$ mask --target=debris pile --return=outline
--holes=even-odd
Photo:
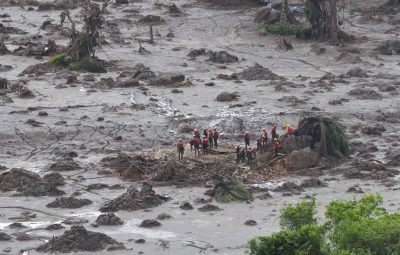
[[[47,207],[52,208],[71,208],[69,209],[79,208],[84,206],[89,205],[93,202],[92,201],[88,199],[80,199],[73,197],[59,197],[61,198],[56,198],[56,200],[46,205]]]
[[[274,80],[272,81],[279,80],[285,80],[285,78],[278,75],[274,73],[270,70],[269,69],[264,67],[257,63],[255,63],[254,66],[250,67],[239,73],[237,73],[237,75],[240,79],[252,81],[250,80]]]

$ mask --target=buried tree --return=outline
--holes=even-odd
[[[97,4],[90,1],[92,0],[85,0],[85,3],[82,9],[81,14],[83,18],[83,26],[81,31],[77,31],[75,23],[70,14],[69,10],[62,11],[61,16],[61,26],[68,21],[70,24],[70,43],[65,53],[53,56],[49,61],[50,65],[61,66],[67,66],[72,70],[83,70],[91,72],[106,72],[105,68],[102,65],[95,57],[95,50],[100,44],[100,34],[104,21],[104,15],[111,0],[103,0],[103,3],[101,7]]]

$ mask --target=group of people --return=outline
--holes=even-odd
[[[215,129],[204,129],[203,132],[203,137],[201,137],[200,132],[196,129],[194,130],[193,135],[189,143],[192,152],[194,149],[195,156],[200,156],[200,145],[204,154],[208,154],[209,147],[210,148],[217,148],[218,146],[218,141],[219,135],[218,131],[214,128]],[[182,139],[180,139],[177,145],[178,157],[180,159],[182,159],[184,154],[185,148],[184,144]]]
[[[251,145],[251,136],[249,132],[245,132],[244,137],[244,147],[237,145],[236,148],[236,161],[238,164],[242,162],[246,162],[250,165],[256,158],[256,151],[264,151],[267,147],[269,140],[268,132],[266,129],[262,129],[260,136],[258,136],[257,141],[257,150],[253,149]],[[195,151],[195,156],[200,156],[200,145],[202,148],[203,154],[207,154],[209,149],[214,147],[217,148],[219,135],[218,131],[214,128],[215,129],[204,129],[202,139],[199,130],[194,130],[193,137],[190,141],[190,145],[191,151]],[[277,132],[277,125],[274,125],[271,131],[271,136],[274,155],[278,155],[281,148],[279,136]],[[177,146],[178,155],[179,159],[182,159],[184,154],[185,148],[182,138],[178,143]],[[292,134],[295,130],[286,124],[285,126],[286,134]]]

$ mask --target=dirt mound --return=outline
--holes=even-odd
[[[113,213],[112,212],[108,213],[99,215],[97,219],[96,218],[96,223],[99,225],[122,225],[124,222],[118,217]]]
[[[153,190],[151,185],[147,183],[143,183],[142,189],[139,191],[132,186],[127,189],[127,192],[121,195],[113,200],[108,202],[103,206],[100,209],[101,212],[114,212],[120,210],[132,211],[149,208],[155,207],[159,206],[162,202],[160,198]]]
[[[365,78],[369,77],[369,76],[365,71],[358,67],[351,69],[347,71],[346,76],[348,77]]]
[[[182,170],[182,164],[176,161],[168,161],[164,163],[166,164],[161,165],[152,178],[152,181],[163,182],[171,182],[175,183],[186,182],[190,182],[191,178]]]
[[[41,178],[38,174],[19,168],[14,168],[9,171],[1,174],[0,175],[0,191],[6,192],[16,190],[30,184],[37,182],[41,180]]]
[[[65,180],[63,176],[59,173],[51,173],[44,176],[42,177],[43,181],[54,184],[56,186],[61,186],[65,184]]]
[[[225,51],[220,51],[216,52],[212,52],[209,57],[209,60],[215,63],[219,63],[221,64],[226,63],[224,64],[230,63],[234,63],[239,61],[238,57],[234,55],[232,55]]]
[[[148,228],[158,227],[162,225],[161,223],[155,220],[149,219],[145,220],[143,220],[139,226],[139,227]]]
[[[141,156],[137,156],[131,157],[125,154],[121,153],[116,156],[103,158],[100,163],[104,166],[108,167],[117,172],[125,179],[132,181],[142,181],[148,177],[146,169],[150,166],[148,165],[157,162],[152,159],[146,158]]]
[[[240,79],[252,81],[250,80],[284,80],[284,78],[274,73],[270,70],[269,69],[264,67],[257,63],[255,63],[254,66],[250,67],[239,73],[237,73],[237,75]]]
[[[317,178],[309,178],[311,179],[304,180],[301,184],[300,186],[304,188],[310,188],[323,187],[327,187],[328,185],[329,184]]]
[[[207,204],[197,209],[201,212],[206,212],[215,211],[219,211],[224,210],[215,205],[209,204]]]
[[[47,168],[50,171],[62,172],[63,171],[70,171],[77,170],[81,169],[81,168],[78,163],[69,158],[67,159],[60,159],[56,161],[49,164]]]
[[[238,98],[238,93],[236,92],[231,93],[227,92],[223,92],[219,94],[218,94],[216,98],[217,101],[223,102],[227,102],[235,100]]]
[[[26,196],[31,196],[35,197],[42,196],[61,196],[65,194],[65,192],[61,190],[58,189],[54,183],[49,182],[39,181],[40,182],[35,182],[24,186],[18,189],[19,193],[19,195]]]
[[[80,199],[73,197],[62,197],[60,198],[56,198],[56,200],[46,205],[46,207],[53,208],[71,208],[69,209],[79,208],[88,205],[92,204],[92,201],[88,199]]]
[[[381,136],[384,131],[385,133],[386,129],[384,126],[380,125],[375,125],[377,126],[367,126],[362,128],[361,131],[364,134],[372,136]]]
[[[357,88],[355,89],[354,89],[349,92],[348,91],[348,95],[354,96],[358,99],[365,100],[378,100],[383,98],[381,94],[372,89],[362,88]]]
[[[288,169],[291,171],[298,171],[304,169],[315,167],[318,163],[320,158],[318,153],[313,151],[308,147],[301,150],[296,150],[292,152],[288,155]]]
[[[69,231],[65,231],[63,235],[55,237],[45,244],[42,245],[35,250],[42,252],[59,252],[64,253],[84,251],[100,251],[106,249],[110,245],[114,245],[119,244],[116,240],[102,233],[88,231],[82,226],[72,226]]]
[[[400,40],[388,40],[390,41],[385,41],[380,44],[375,50],[376,50],[382,54],[387,55],[393,55],[400,54]]]

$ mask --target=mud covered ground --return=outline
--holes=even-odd
[[[399,40],[400,16],[392,13],[370,14],[366,1],[348,1],[343,15],[343,29],[357,38],[354,43],[334,46],[327,43],[291,39],[294,49],[289,52],[278,48],[280,37],[264,34],[253,21],[258,5],[219,6],[200,1],[153,2],[145,0],[111,5],[103,34],[105,42],[96,54],[108,64],[108,72],[100,75],[59,70],[51,72],[36,69],[29,73],[26,68],[49,60],[43,53],[47,40],[52,39],[59,45],[67,45],[66,30],[58,27],[60,10],[54,5],[48,9],[42,0],[19,5],[5,0],[0,5],[0,35],[10,53],[0,56],[0,76],[8,79],[13,90],[0,90],[0,171],[19,167],[37,174],[28,173],[21,182],[14,184],[0,178],[0,231],[10,236],[11,240],[0,242],[0,254],[16,254],[22,249],[30,250],[25,254],[37,254],[36,248],[68,230],[71,223],[83,225],[87,230],[104,233],[115,240],[95,236],[116,250],[122,243],[127,250],[96,252],[122,254],[244,254],[251,236],[271,233],[279,228],[279,208],[288,203],[295,203],[302,196],[316,196],[321,208],[332,199],[358,197],[364,192],[382,192],[389,210],[396,211],[398,207],[398,176],[388,175],[360,174],[360,166],[354,174],[352,164],[353,160],[376,160],[392,170],[398,170],[400,163],[399,120],[400,114],[400,58],[399,54],[387,55],[375,49],[386,40]],[[124,224],[115,226],[92,225],[101,213],[99,209],[107,202],[123,194],[131,184],[140,190],[141,182],[122,181],[101,159],[123,153],[130,155],[152,153],[157,159],[172,149],[178,138],[188,139],[192,128],[217,128],[220,132],[221,152],[228,153],[233,144],[238,143],[245,130],[257,134],[262,127],[283,126],[285,119],[294,127],[300,117],[315,113],[340,119],[351,139],[352,160],[340,166],[319,172],[319,180],[325,180],[328,187],[308,187],[292,190],[272,191],[289,180],[298,184],[308,177],[292,174],[276,176],[267,182],[257,183],[254,196],[269,193],[272,197],[265,199],[256,198],[253,203],[218,204],[214,201],[208,202],[224,210],[205,212],[197,210],[205,204],[196,203],[196,198],[205,198],[205,183],[178,187],[154,182],[154,193],[160,195],[160,206],[132,211],[120,210],[115,213]],[[149,24],[144,18],[148,14],[162,17],[153,23],[155,44],[148,44]],[[221,92],[237,93],[239,97],[233,101],[223,102],[215,100]],[[163,225],[151,228],[138,227],[145,219],[155,219]],[[174,83],[166,85],[165,77],[181,80],[184,74],[186,81],[179,86]],[[18,87],[21,83],[33,93],[27,99]],[[45,206],[62,196],[77,198],[55,202],[56,208]],[[185,200],[194,206],[193,211],[179,208]],[[43,177],[54,172],[62,174],[65,184],[60,183],[60,177]],[[50,230],[45,227],[61,223],[66,229]],[[19,221],[26,228],[14,228],[8,225]],[[161,212],[170,215],[169,219],[156,219]],[[220,154],[221,159],[233,161],[232,155]],[[64,221],[70,217],[86,220],[82,222]],[[258,225],[251,226],[243,224],[254,219]],[[73,16],[79,17],[79,7],[72,10]],[[181,12],[170,11],[173,2]],[[139,41],[148,52],[139,51]],[[132,77],[139,79],[139,84],[131,81]],[[80,1],[69,1],[78,7]],[[224,50],[232,56],[217,53]],[[194,155],[188,152],[189,162]],[[251,68],[257,63],[263,67]],[[381,1],[368,1],[376,5]]]

